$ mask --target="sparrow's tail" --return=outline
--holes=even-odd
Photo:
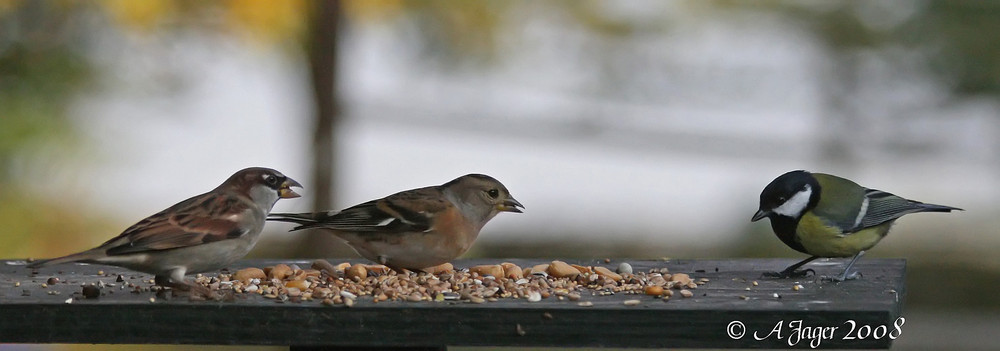
[[[105,256],[104,250],[93,249],[91,250],[85,251],[61,257],[39,260],[32,262],[27,265],[27,268],[42,268],[60,264],[76,262],[84,262],[89,263],[98,258]]]

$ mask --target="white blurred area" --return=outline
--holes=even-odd
[[[608,12],[645,24],[646,30],[622,37],[595,36],[572,23],[528,4],[500,28],[500,58],[488,65],[434,63],[411,44],[413,27],[405,21],[373,23],[353,22],[342,34],[341,88],[345,115],[339,131],[338,208],[406,189],[442,183],[466,173],[485,173],[500,179],[526,207],[524,214],[501,214],[484,229],[481,242],[564,240],[595,242],[648,242],[661,247],[725,248],[747,233],[760,190],[773,178],[792,169],[805,169],[842,175],[865,185],[919,200],[967,208],[967,212],[949,215],[917,215],[901,220],[888,247],[942,247],[942,232],[949,234],[946,249],[996,250],[1000,236],[983,234],[998,224],[1000,108],[990,100],[947,101],[947,89],[878,55],[860,56],[861,73],[848,134],[832,126],[826,95],[831,71],[828,53],[808,33],[783,17],[753,12],[704,11],[665,3],[653,11],[609,4]],[[88,206],[113,215],[125,226],[180,200],[215,187],[236,170],[250,166],[269,166],[309,185],[312,105],[305,60],[294,55],[222,35],[206,36],[204,32],[124,33],[108,28],[93,54],[104,74],[100,86],[79,99],[72,111],[76,124],[92,141],[92,162],[70,172],[41,172],[39,186],[54,197],[74,194]],[[821,147],[827,139],[845,140],[849,161],[825,159]],[[310,211],[309,188],[302,199],[280,201],[274,211]],[[283,234],[287,226],[275,224],[265,240],[283,245],[301,237]]]

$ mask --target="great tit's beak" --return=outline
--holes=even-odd
[[[522,213],[524,206],[515,199],[510,197],[509,197],[502,202],[502,203],[497,205],[497,210],[507,212]]]
[[[294,187],[303,188],[301,184],[294,180],[290,178],[286,178],[286,179],[281,185],[279,189],[279,198],[297,198],[301,196],[289,188]]]
[[[769,216],[771,213],[771,211],[766,211],[762,209],[757,211],[753,217],[751,218],[751,222],[754,222]]]

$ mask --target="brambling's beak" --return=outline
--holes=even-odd
[[[757,211],[753,217],[751,218],[751,222],[754,222],[769,216],[771,213],[771,211],[766,211],[762,209]]]
[[[497,205],[497,210],[507,212],[522,213],[523,205],[514,198],[506,198],[502,203]]]
[[[286,179],[281,185],[279,189],[279,198],[297,198],[301,196],[289,188],[296,187],[303,188],[301,184],[294,180],[290,178],[286,178]]]

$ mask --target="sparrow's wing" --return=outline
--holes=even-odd
[[[248,228],[242,224],[251,211],[250,205],[233,195],[224,195],[208,193],[189,199],[151,216],[130,227],[117,237],[110,240],[102,245],[108,255],[118,255],[150,251],[165,250],[186,247],[240,237],[248,232]]]
[[[954,210],[962,210],[954,207],[924,203],[907,199],[882,191],[874,189],[866,189],[865,196],[865,200],[862,205],[862,208],[854,227],[850,232],[855,232],[867,228],[875,226],[897,219],[902,216],[908,214],[922,212],[950,212]]]
[[[427,231],[431,228],[433,215],[447,209],[453,205],[443,195],[438,187],[428,187],[401,192],[382,199],[367,202],[336,212],[326,212],[299,214],[273,214],[267,219],[272,220],[293,222],[300,224],[295,230],[314,228],[325,228],[343,231],[361,233],[369,232],[390,233],[417,232]]]

